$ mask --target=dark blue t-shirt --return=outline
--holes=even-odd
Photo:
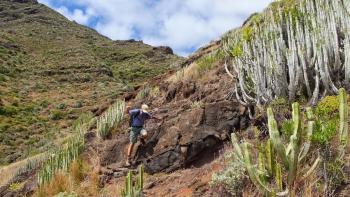
[[[134,109],[129,111],[130,116],[133,117],[135,114],[139,113],[138,115],[133,118],[132,125],[130,126],[135,127],[143,127],[146,120],[151,118],[151,115],[149,113],[143,112],[139,109]]]

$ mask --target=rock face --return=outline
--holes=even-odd
[[[239,128],[241,119],[246,119],[247,114],[244,112],[240,114],[240,106],[238,103],[229,101],[224,101],[216,103],[208,104],[203,109],[199,108],[186,110],[180,115],[163,125],[154,132],[149,144],[139,153],[137,160],[143,161],[147,171],[151,173],[162,171],[171,171],[180,167],[184,167],[190,164],[205,152],[213,152],[227,139],[232,131]],[[153,155],[150,157],[147,155]]]
[[[135,165],[142,163],[145,167],[146,172],[151,174],[159,172],[170,172],[177,169],[194,165],[201,159],[210,157],[216,151],[221,148],[224,142],[228,140],[231,133],[246,128],[249,121],[247,109],[234,100],[229,100],[225,99],[226,89],[230,84],[230,80],[225,75],[215,71],[206,83],[202,84],[195,81],[185,81],[169,84],[162,87],[163,96],[155,99],[147,100],[142,101],[148,103],[154,109],[153,114],[164,121],[150,120],[147,124],[146,129],[149,134],[146,144],[144,145],[137,143],[135,147],[134,158]],[[117,177],[121,176],[126,172],[122,171],[128,144],[128,132],[119,132],[119,134],[112,139],[104,143],[106,147],[102,150],[101,163],[105,169],[102,173],[108,176],[112,176]],[[121,130],[122,131],[128,130],[126,124]],[[194,106],[193,101],[201,103]]]
[[[231,101],[223,101],[219,102],[207,104],[202,108],[182,109],[179,111],[168,112],[166,120],[163,124],[152,122],[150,123],[151,127],[147,127],[150,136],[145,146],[137,144],[138,151],[135,154],[135,163],[143,163],[147,173],[154,173],[163,171],[168,172],[175,170],[181,167],[185,167],[189,165],[205,153],[209,154],[218,149],[223,142],[229,138],[230,133],[243,127],[248,124],[240,124],[248,121],[248,115],[246,109],[237,102]],[[115,138],[118,140],[111,140],[106,146],[102,160],[102,165],[107,166],[116,163],[125,161],[125,154],[128,141],[127,135],[124,133]]]

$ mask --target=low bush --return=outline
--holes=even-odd
[[[15,183],[10,184],[9,189],[11,191],[16,191],[22,188],[24,184],[24,183],[15,182]]]
[[[209,184],[210,184],[211,187],[218,187],[222,186],[234,196],[242,196],[242,189],[244,186],[247,180],[246,171],[244,165],[236,158],[235,158],[234,154],[228,154],[225,158],[228,162],[225,169],[221,172],[214,173],[211,180]]]
[[[331,142],[331,140],[337,133],[337,132],[339,121],[338,119],[330,119],[330,120],[323,121],[325,120],[317,120],[315,126],[315,130],[312,136],[312,142],[317,144],[324,145]]]
[[[199,75],[201,76],[206,72],[212,69],[214,65],[214,64],[217,60],[214,55],[207,55],[209,56],[205,56],[200,59],[196,62],[198,66],[197,68],[198,72]]]
[[[13,106],[0,106],[0,115],[8,116],[12,116],[18,113],[18,111],[19,111],[17,107]]]
[[[201,101],[193,101],[191,104],[191,108],[201,108],[203,106],[203,102]]]
[[[64,119],[66,115],[67,114],[59,110],[52,110],[50,113],[49,119],[50,118],[52,120],[57,120]]]
[[[61,110],[66,108],[66,105],[63,103],[61,103],[57,105],[57,109],[61,109]]]

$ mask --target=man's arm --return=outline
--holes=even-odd
[[[161,120],[163,119],[155,116],[153,116],[151,114],[151,119],[160,120]]]

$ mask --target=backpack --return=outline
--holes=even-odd
[[[139,109],[136,113],[131,115],[129,121],[129,125],[131,128],[134,118],[135,118],[140,114],[140,110]]]

